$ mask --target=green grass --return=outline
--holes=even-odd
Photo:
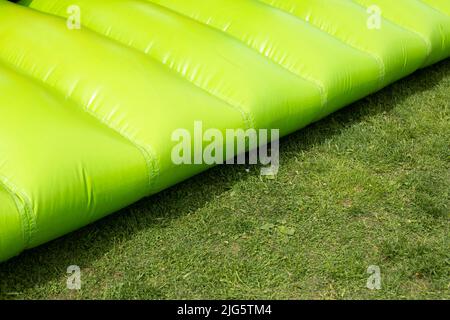
[[[280,173],[275,180],[260,178],[258,167],[252,167],[248,173],[245,166],[220,166],[74,233],[30,251],[0,266],[0,297],[8,299],[23,298],[142,298],[146,299],[187,298],[191,299],[204,298],[336,299],[450,298],[449,192],[450,188],[450,64],[449,60],[422,71],[323,120],[282,140]],[[73,264],[82,267],[82,291],[66,290],[66,267]],[[371,264],[381,267],[382,290],[366,289],[367,269]]]

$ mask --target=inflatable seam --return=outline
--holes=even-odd
[[[417,2],[422,4],[427,7],[431,10],[435,12],[440,15],[442,15],[446,18],[450,18],[446,13],[431,5],[421,0],[416,0]],[[442,49],[445,53],[445,39],[446,37],[442,29],[443,28],[440,28],[440,32],[442,41]],[[450,53],[450,52],[448,53],[449,55]]]
[[[446,17],[450,18],[450,16],[446,13],[438,8],[431,5],[431,4],[424,2],[426,1],[419,0],[415,0],[418,2],[419,2],[433,10],[445,16]]]
[[[419,32],[415,30],[410,29],[382,15],[382,19],[387,21],[405,31],[413,34],[417,36],[424,42],[427,49],[427,56],[426,56],[424,61],[426,61],[431,54],[433,50],[431,42],[428,38]],[[367,9],[365,6],[359,3],[354,0],[349,0],[356,4],[366,9]]]
[[[96,92],[91,98],[86,108],[73,99],[71,95],[74,90],[75,84],[66,97],[66,99],[70,99],[73,103],[100,123],[118,134],[138,149],[144,158],[147,167],[148,191],[147,193],[150,194],[150,191],[156,179],[160,172],[160,167],[158,159],[155,153],[150,146],[141,143],[130,137],[120,129],[110,124],[103,120],[94,112],[88,109],[95,99]],[[12,67],[16,71],[35,81],[40,85],[52,89],[52,92],[62,95],[60,90],[50,85],[46,82],[51,71],[47,72],[45,79],[41,79],[30,74],[18,66],[3,60],[4,63]]]
[[[307,81],[315,85],[320,92],[321,98],[321,107],[325,106],[328,102],[328,92],[324,84],[320,80],[310,77],[306,75],[303,75],[291,70],[282,64],[249,45],[238,38],[228,33],[226,29],[218,28],[209,24],[196,19],[195,18],[160,4],[154,3],[155,6],[159,6],[164,8],[179,15],[191,20],[201,25],[223,33],[234,40],[244,45],[254,51],[258,53],[275,64],[299,78],[303,80]]]
[[[379,81],[381,87],[386,75],[386,67],[384,62],[381,56],[375,53],[358,46],[349,43],[335,36],[324,30],[318,26],[292,13],[281,8],[275,6],[268,3],[263,2],[260,0],[255,0],[258,2],[274,10],[278,10],[290,15],[295,18],[304,22],[308,22],[306,23],[313,28],[318,30],[327,36],[336,40],[348,47],[368,55],[377,63],[380,70]]]
[[[202,91],[208,95],[213,97],[219,100],[234,109],[241,114],[242,117],[245,124],[246,129],[253,128],[255,127],[255,123],[253,115],[242,106],[233,102],[227,101],[233,99],[224,97],[205,88],[193,81],[184,76],[183,74],[167,65],[167,64],[149,55],[145,54],[146,56],[154,60],[163,65],[171,71],[176,73],[178,75],[183,79]]]
[[[0,185],[10,196],[13,200],[17,210],[20,216],[22,233],[24,242],[24,249],[29,247],[30,243],[32,243],[34,234],[36,230],[36,220],[34,212],[33,213],[31,202],[27,196],[26,193],[21,190],[11,182],[4,176],[0,174]]]
[[[146,58],[156,62],[162,65],[172,73],[174,73],[182,79],[188,82],[205,93],[221,101],[227,105],[234,109],[240,113],[245,123],[246,129],[253,128],[255,125],[253,116],[250,112],[246,111],[243,107],[237,104],[229,102],[226,98],[220,95],[216,94],[192,81],[185,76],[180,72],[169,66],[165,63],[151,56],[145,52],[143,52],[129,45],[127,45],[115,39],[108,34],[106,35],[98,32],[90,28],[85,26],[85,28],[101,37],[120,45],[120,46],[134,51],[145,56]]]
[[[117,128],[113,125],[102,119],[98,114],[91,110],[89,108],[94,101],[96,97],[96,93],[94,93],[86,107],[82,106],[78,103],[71,96],[67,96],[77,105],[80,105],[81,109],[95,119],[100,123],[118,134],[139,150],[143,156],[146,163],[147,170],[148,186],[148,194],[150,194],[150,191],[154,184],[156,179],[160,172],[160,167],[159,162],[155,153],[151,147],[147,144],[141,143],[137,140],[131,137],[121,129]]]

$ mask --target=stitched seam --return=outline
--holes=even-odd
[[[252,128],[255,126],[254,122],[254,118],[252,114],[248,111],[241,105],[234,102],[229,102],[233,100],[213,92],[193,81],[174,68],[172,68],[166,63],[134,47],[125,44],[108,35],[102,34],[88,27],[86,28],[91,31],[109,40],[121,45],[121,46],[132,50],[139,53],[163,66],[167,69],[174,73],[187,82],[199,89],[203,92],[212,97],[219,100],[228,106],[234,109],[240,113],[244,121],[246,128]]]
[[[357,51],[361,52],[368,55],[375,60],[378,65],[380,74],[379,75],[379,79],[380,85],[384,80],[386,76],[386,68],[384,62],[381,57],[377,54],[368,50],[364,49],[363,48],[349,43],[331,34],[325,30],[314,24],[296,15],[295,14],[284,9],[268,3],[266,3],[260,0],[254,0],[257,2],[274,10],[277,10],[289,15],[299,20],[307,23],[308,25],[324,34],[325,35],[338,41],[342,44]]]
[[[431,10],[442,16],[442,15],[446,18],[450,18],[450,16],[449,16],[438,8],[435,7],[421,0],[416,0],[416,2],[420,3]],[[441,40],[442,40],[441,43],[442,47],[441,48],[444,53],[445,51],[445,47],[446,33],[445,35],[443,31],[441,26],[440,30]]]
[[[383,19],[391,23],[408,32],[416,35],[417,36],[424,42],[427,49],[427,56],[424,61],[426,61],[432,52],[432,46],[431,41],[419,32],[415,30],[411,29],[408,28],[390,19],[389,19],[383,15],[382,18]],[[350,1],[363,8],[367,9],[368,8],[354,0],[350,0]]]
[[[422,0],[416,0],[416,1],[421,3],[426,6],[441,14],[442,14],[446,17],[450,17],[449,15],[440,9],[436,7],[435,7],[428,3]]]
[[[21,219],[21,227],[23,236],[24,244],[24,249],[28,248],[33,239],[36,229],[36,218],[33,212],[31,202],[26,193],[21,190],[11,182],[4,176],[0,174],[0,185],[10,196],[13,200]]]
[[[158,6],[175,13],[181,16],[191,20],[203,26],[220,32],[224,34],[254,51],[258,53],[275,64],[299,78],[314,84],[320,92],[321,100],[321,104],[323,108],[328,102],[328,94],[326,89],[324,85],[321,81],[308,76],[297,73],[291,70],[279,62],[267,55],[266,55],[248,44],[237,37],[227,32],[227,30],[221,29],[190,16],[160,4],[155,3],[151,2],[153,5]],[[147,2],[152,0],[146,0]]]
[[[81,106],[80,108],[94,118],[99,122],[113,131],[114,131],[133,145],[140,151],[144,158],[146,163],[147,169],[148,183],[149,193],[155,181],[152,176],[152,173],[154,177],[159,176],[160,169],[158,161],[155,153],[149,145],[142,143],[136,139],[131,138],[127,133],[123,132],[123,129],[118,128],[104,120],[97,114],[93,111],[89,109],[90,105],[89,103],[85,108]],[[74,99],[69,96],[67,97],[75,103]],[[80,105],[77,102],[76,105]],[[93,102],[91,100],[91,105]]]
[[[177,70],[171,67],[162,61],[161,61],[145,52],[140,51],[134,47],[128,46],[121,42],[109,36],[102,35],[117,42],[127,47],[137,51],[146,56],[159,63],[163,65],[170,70],[176,73],[182,78],[203,91],[212,96],[218,99],[240,112],[245,124],[246,128],[254,128],[255,126],[254,117],[252,113],[244,107],[238,103],[235,102],[230,98],[225,97],[219,94],[213,92],[191,80]],[[164,10],[173,11],[169,9],[162,6],[157,5],[144,0],[137,0],[144,4],[164,9]]]
[[[217,99],[224,103],[241,114],[241,116],[243,119],[246,129],[250,128],[254,128],[255,124],[253,115],[241,105],[233,101],[230,97],[225,97],[210,90],[202,86],[196,82],[191,80],[181,72],[171,67],[166,63],[152,56],[146,52],[138,49],[115,38],[109,34],[110,30],[109,28],[107,33],[102,33],[96,30],[89,26],[83,25],[84,28],[97,35],[103,38],[118,44],[122,47],[133,50],[133,51],[143,55],[147,58],[152,60],[163,66],[184,80],[188,82],[208,95]],[[47,13],[59,18],[64,17],[52,11],[42,11],[39,9],[36,10]],[[138,0],[141,2],[148,5],[152,5],[148,2],[143,0]]]
[[[160,169],[159,161],[153,149],[147,144],[142,144],[138,141],[130,137],[120,129],[109,123],[101,119],[101,117],[91,110],[87,109],[94,102],[95,94],[89,103],[85,108],[69,95],[68,95],[66,99],[72,102],[76,106],[94,118],[103,125],[115,132],[134,146],[140,151],[145,161],[147,169],[148,189],[147,193],[149,193],[155,182],[155,178],[159,175]],[[61,95],[61,91],[57,88],[53,87],[43,80],[32,75],[22,68],[9,62],[0,57],[2,59],[3,63],[19,73],[34,81],[45,88],[50,88],[52,93]]]

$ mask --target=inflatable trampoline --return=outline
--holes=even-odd
[[[173,132],[181,127],[192,131],[196,122],[201,121],[204,129],[279,129],[282,136],[297,130],[420,69],[450,57],[450,0],[89,0],[23,0],[16,3],[0,0],[0,261],[7,260],[23,251],[64,235],[207,169],[208,165],[176,165],[171,158]]]

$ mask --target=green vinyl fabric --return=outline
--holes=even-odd
[[[0,0],[0,261],[6,260],[26,249],[34,247],[95,221],[144,197],[155,193],[207,169],[206,165],[176,165],[171,161],[172,133],[180,127],[193,131],[195,121],[202,121],[203,129],[280,129],[281,135],[289,134],[424,67],[450,57],[450,0],[107,0],[22,0],[17,4]],[[72,13],[68,8],[75,5],[81,10],[81,29],[67,28],[67,19]],[[376,5],[380,10],[380,29],[369,28],[367,23]]]

